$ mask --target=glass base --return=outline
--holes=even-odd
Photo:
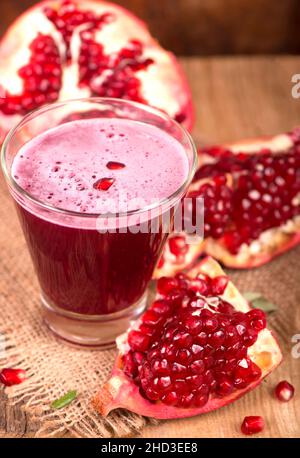
[[[103,315],[84,315],[64,310],[55,306],[42,294],[41,299],[42,303],[44,320],[49,329],[59,338],[67,343],[82,347],[89,349],[105,349],[112,348],[115,344],[115,338],[127,330],[131,321],[137,319],[144,310],[147,303],[147,291],[140,300],[128,308],[111,314]]]

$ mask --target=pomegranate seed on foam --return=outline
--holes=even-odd
[[[283,402],[287,402],[291,400],[294,396],[295,389],[294,388],[290,383],[285,380],[280,382],[279,382],[275,389],[275,395],[279,401]]]
[[[123,356],[124,372],[139,386],[142,396],[151,401],[160,401],[165,404],[181,407],[195,407],[204,406],[208,401],[210,396],[223,397],[230,395],[233,391],[246,387],[260,378],[262,374],[260,369],[248,356],[248,350],[257,340],[258,332],[266,326],[265,313],[260,310],[252,310],[246,313],[236,311],[233,306],[220,297],[227,287],[228,280],[226,276],[211,278],[202,275],[192,279],[181,273],[174,278],[163,277],[158,280],[157,288],[162,297],[156,300],[143,316],[139,328],[129,331],[128,340],[130,351]]]
[[[1,370],[0,375],[0,383],[4,384],[6,386],[11,386],[19,384],[23,382],[26,378],[26,372],[21,369],[5,368]]]
[[[261,432],[264,428],[264,419],[260,416],[246,416],[243,421],[241,428],[242,433],[246,435],[252,435]]]
[[[107,168],[111,170],[118,170],[122,169],[126,167],[125,164],[119,162],[113,161],[109,161],[106,165]]]
[[[93,185],[94,188],[98,190],[106,191],[109,190],[115,181],[115,179],[114,178],[110,178],[104,177],[105,178],[98,179]]]

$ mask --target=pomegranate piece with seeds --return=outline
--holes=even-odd
[[[264,428],[264,419],[260,416],[246,416],[243,421],[243,422],[241,426],[241,432],[246,435],[252,435],[261,432]]]
[[[35,5],[20,16],[11,26],[2,39],[0,45],[0,93],[4,95],[0,100],[0,141],[8,130],[26,113],[46,103],[61,100],[93,96],[102,96],[123,98],[148,104],[164,111],[188,128],[192,128],[193,118],[193,110],[190,91],[182,70],[174,56],[160,47],[150,34],[146,25],[127,10],[115,4],[99,0],[46,0]]]
[[[279,401],[283,402],[287,402],[291,400],[293,398],[295,390],[293,385],[292,385],[288,382],[285,380],[280,382],[279,382],[275,389],[275,395]]]
[[[300,242],[300,128],[289,133],[278,135],[270,138],[253,140],[219,147],[204,148],[199,151],[199,166],[187,196],[195,200],[201,196],[204,200],[204,241],[196,245],[182,242],[182,254],[178,255],[170,250],[171,237],[163,253],[163,263],[159,264],[155,277],[170,274],[186,267],[203,251],[211,255],[228,267],[245,268],[258,266],[267,262]],[[182,237],[185,242],[184,233]]]
[[[24,370],[22,369],[7,368],[3,368],[0,373],[0,383],[4,384],[6,386],[11,386],[19,384],[23,382],[26,378],[26,374]]]
[[[181,273],[173,277],[163,277],[157,281],[157,298],[140,319],[132,325],[128,332],[117,339],[117,344],[119,351],[111,377],[94,400],[94,405],[102,414],[107,415],[111,410],[121,407],[143,415],[159,418],[175,418],[196,415],[216,409],[230,403],[258,385],[264,377],[274,369],[281,361],[281,352],[271,332],[267,329],[264,312],[256,309],[258,315],[254,315],[248,304],[228,279],[216,261],[211,258],[207,258],[186,274]]]

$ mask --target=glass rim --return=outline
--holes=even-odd
[[[137,102],[122,99],[106,97],[90,97],[88,98],[70,99],[54,103],[46,104],[26,114],[7,134],[2,145],[1,152],[1,165],[5,178],[10,186],[29,201],[45,210],[68,216],[85,219],[90,218],[107,218],[105,219],[128,217],[141,214],[162,207],[182,194],[187,189],[193,178],[197,165],[197,148],[189,132],[180,124],[164,112],[156,108]],[[27,191],[21,187],[13,177],[7,167],[6,155],[10,142],[18,130],[30,120],[30,118],[42,113],[73,103],[94,103],[102,104],[112,102],[122,104],[140,109],[166,120],[178,128],[187,140],[192,152],[192,162],[185,180],[172,194],[142,208],[123,212],[118,212],[114,213],[110,212],[104,214],[98,213],[89,213],[70,210],[58,207],[42,201],[32,195]]]

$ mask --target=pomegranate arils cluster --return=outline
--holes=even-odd
[[[161,298],[157,299],[143,316],[137,328],[130,331],[128,335],[129,350],[123,357],[123,371],[139,386],[141,394],[150,401],[160,401],[168,405],[187,408],[204,406],[211,397],[226,397],[236,390],[242,389],[261,378],[261,369],[248,357],[248,349],[256,342],[259,331],[266,327],[265,313],[257,309],[245,313],[236,311],[233,306],[221,297],[227,287],[228,279],[225,275],[213,278],[201,274],[192,279],[181,273],[174,277],[163,277],[158,280],[157,288]]]
[[[4,98],[0,98],[0,111],[6,115],[19,114],[24,114],[44,104],[56,101],[61,87],[62,73],[59,51],[54,39],[50,36],[39,33],[37,37],[31,42],[30,47],[31,56],[28,64],[20,68],[18,73],[23,82],[23,93],[19,95],[13,95],[5,90]]]
[[[88,24],[85,30],[92,31],[113,19],[110,14],[105,14],[98,16],[91,11],[86,11],[78,10],[76,5],[70,0],[66,0],[62,2],[61,7],[57,9],[46,6],[44,9],[44,13],[48,20],[52,22],[58,31],[62,34],[66,47],[66,59],[70,60],[71,56],[70,51],[70,44],[72,36],[77,27]]]
[[[144,70],[153,63],[152,59],[142,57],[143,51],[143,44],[137,40],[132,40],[120,51],[111,55],[105,54],[103,45],[96,42],[96,32],[100,30],[115,19],[114,15],[109,13],[98,15],[92,11],[79,9],[75,2],[65,0],[60,3],[59,8],[47,6],[43,7],[43,13],[61,36],[65,49],[59,48],[53,36],[39,33],[29,46],[30,56],[28,64],[20,68],[18,73],[23,81],[23,90],[21,94],[14,95],[4,90],[4,98],[0,98],[0,111],[6,115],[18,114],[23,115],[30,111],[43,105],[58,100],[60,91],[62,87],[62,75],[64,68],[70,66],[74,59],[78,59],[79,71],[78,87],[88,87],[92,95],[120,98],[146,103],[140,93],[140,80],[134,75],[138,70]],[[71,42],[76,32],[80,40],[78,57],[71,54]]]
[[[230,220],[232,212],[232,190],[226,183],[226,177],[221,175],[214,178],[210,181],[200,186],[198,190],[191,191],[188,195],[189,198],[194,199],[193,206],[193,221],[195,224],[196,218],[196,214],[197,208],[195,203],[197,198],[203,198],[204,206],[204,233],[205,237],[220,238],[224,233]]]
[[[237,254],[242,244],[249,244],[260,236],[266,230],[282,226],[300,214],[300,204],[299,200],[300,188],[300,145],[299,132],[289,136],[293,141],[293,146],[286,152],[273,152],[267,149],[263,149],[255,154],[251,153],[234,153],[230,150],[214,147],[201,151],[205,155],[214,157],[215,162],[202,165],[198,170],[195,176],[194,182],[204,179],[213,178],[208,182],[201,185],[198,190],[193,189],[187,196],[193,198],[200,197],[204,198],[205,237],[211,237],[215,239],[222,237],[227,249],[233,254]],[[233,181],[227,184],[228,173]]]

